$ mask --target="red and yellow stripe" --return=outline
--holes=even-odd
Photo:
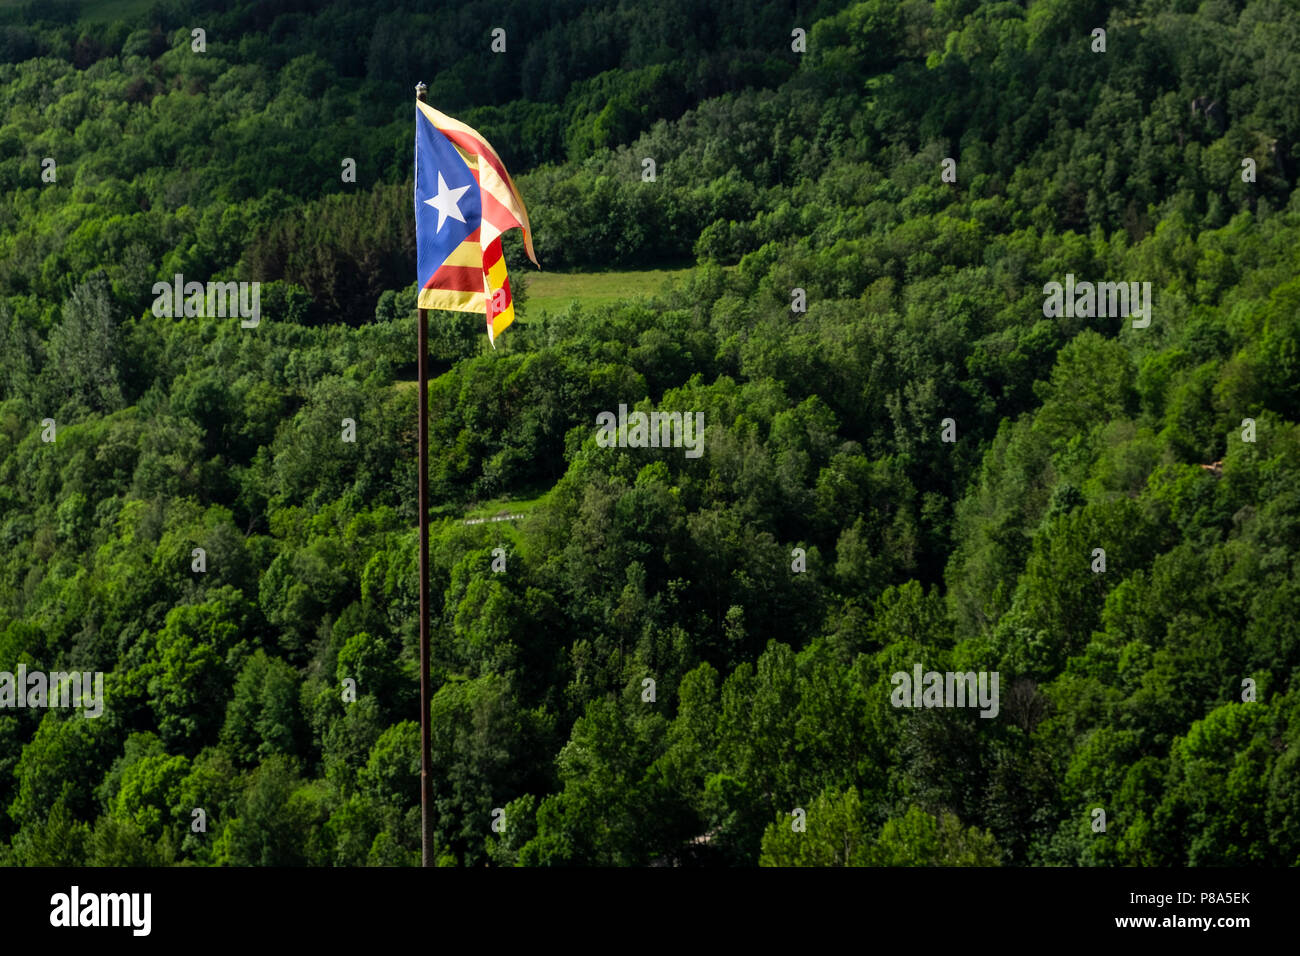
[[[483,249],[483,279],[486,308],[487,327],[490,340],[494,344],[495,337],[514,321],[515,315],[507,270],[503,255],[501,240],[497,237]]]
[[[418,294],[417,307],[422,308],[477,312],[482,313],[486,311],[484,299],[483,255],[479,240],[481,230],[475,230],[451,254],[439,269],[435,271]]]

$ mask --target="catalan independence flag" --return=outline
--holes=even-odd
[[[490,342],[514,321],[515,315],[500,237],[508,229],[521,228],[527,257],[537,265],[525,204],[496,151],[479,133],[417,99],[415,150],[415,204],[419,292],[417,307],[484,313]]]

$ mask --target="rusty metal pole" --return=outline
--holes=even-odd
[[[418,431],[419,583],[419,620],[421,767],[421,832],[422,866],[429,867],[434,865],[432,806],[430,706],[429,579],[428,558],[429,549],[428,506],[428,383],[427,353],[428,321],[426,308],[419,308],[417,325]],[[421,82],[416,89],[417,99],[424,101],[426,86]]]
[[[430,700],[429,588],[428,469],[427,325],[427,310],[422,308],[418,310],[418,330],[419,474],[419,556],[420,600],[419,617],[421,736],[421,820],[422,866],[433,866]]]

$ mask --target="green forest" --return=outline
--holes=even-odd
[[[160,3],[0,3],[0,670],[103,672],[103,715],[62,707],[0,708],[0,865],[411,866],[420,862],[414,91],[491,140],[525,198],[542,269],[571,276],[632,269],[687,270],[662,292],[530,311],[520,232],[504,236],[520,319],[490,347],[480,315],[431,313],[430,439],[434,832],[440,866],[1292,866],[1300,864],[1300,65],[1300,8],[1282,0],[655,0],[447,0],[170,0]],[[703,412],[704,449],[601,447],[596,415],[617,408]],[[153,283],[196,280],[261,282],[261,320],[155,316]],[[1000,674],[1000,710],[895,707],[892,675],[914,669]],[[1111,315],[1045,314],[1046,284],[1089,281],[1151,283],[1150,325]]]

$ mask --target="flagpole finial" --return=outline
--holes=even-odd
[[[425,101],[425,95],[427,91],[427,85],[421,80],[415,87],[417,100]]]

